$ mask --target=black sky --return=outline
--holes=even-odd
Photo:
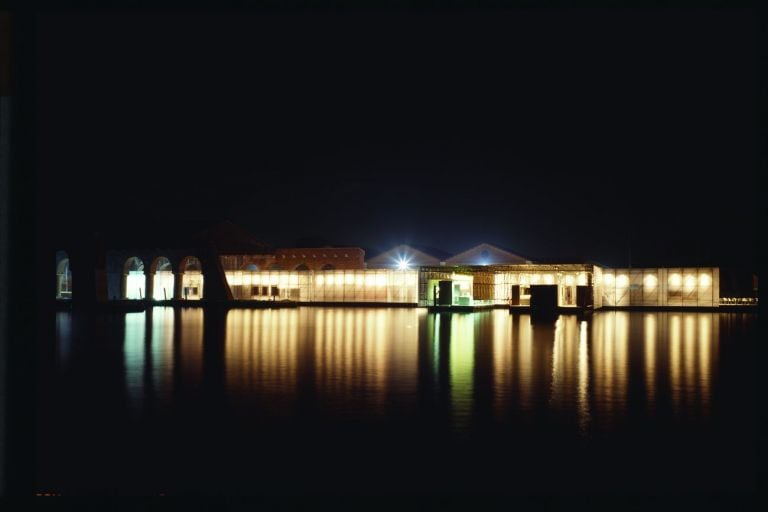
[[[746,10],[582,10],[466,10],[431,12],[131,12],[51,13],[38,17],[36,82],[40,200],[49,219],[101,230],[130,223],[157,229],[183,222],[234,221],[275,244],[290,244],[301,236],[319,236],[338,244],[362,245],[372,251],[408,241],[454,252],[485,240],[533,256],[577,255],[615,265],[626,265],[630,243],[633,264],[681,261],[696,264],[754,263],[756,205],[758,56],[757,21]]]

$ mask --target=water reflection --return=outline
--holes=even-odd
[[[152,377],[152,385],[158,399],[164,403],[169,400],[172,389],[172,380],[174,367],[173,362],[174,309],[169,307],[154,307],[151,311],[151,316],[149,324],[151,328],[151,339],[149,365]]]
[[[466,430],[471,420],[473,406],[475,331],[475,315],[455,314],[451,316],[450,361],[450,378],[451,400],[455,428],[460,431]]]
[[[175,352],[176,360],[180,366],[181,380],[182,384],[192,388],[199,387],[202,381],[203,361],[203,340],[204,314],[202,308],[182,308],[179,313],[180,318],[179,327],[180,331],[179,344]]]
[[[226,386],[235,400],[255,400],[264,399],[265,395],[273,400],[275,406],[289,407],[296,395],[297,349],[298,310],[232,310],[227,314],[225,349]]]
[[[495,422],[514,422],[522,425],[553,421],[585,436],[589,431],[617,429],[635,400],[649,418],[668,410],[680,416],[708,416],[718,359],[719,314],[713,313],[640,313],[617,311],[596,313],[588,320],[563,315],[555,323],[532,325],[529,316],[498,311],[470,314],[426,314],[423,310],[403,308],[309,308],[266,310],[231,310],[220,318],[224,331],[207,333],[203,328],[209,312],[193,308],[177,310],[157,307],[148,312],[125,314],[123,354],[126,393],[131,407],[141,409],[151,403],[163,408],[176,399],[180,387],[197,394],[209,371],[219,375],[228,401],[249,414],[287,416],[315,413],[328,417],[390,418],[398,414],[418,413],[419,395],[443,410],[454,431],[468,431],[487,403]],[[65,366],[71,334],[65,318],[56,318],[61,365]]]
[[[72,343],[72,314],[69,312],[56,312],[56,325],[57,355],[59,363],[62,367],[68,366],[69,362]]]
[[[123,346],[125,383],[129,404],[133,409],[139,409],[143,403],[144,390],[145,338],[146,312],[126,313],[124,321],[124,341]]]
[[[709,414],[713,376],[712,366],[717,363],[717,355],[718,337],[712,334],[718,330],[719,315],[711,313],[670,313],[668,326],[669,350],[669,379],[673,410],[677,415],[700,415],[705,416]]]

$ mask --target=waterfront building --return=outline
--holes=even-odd
[[[112,300],[239,302],[278,301],[306,304],[384,304],[429,307],[506,307],[524,309],[543,304],[550,308],[579,310],[618,307],[716,307],[734,302],[720,297],[720,268],[714,267],[612,268],[592,262],[577,261],[551,262],[534,261],[511,250],[484,242],[453,255],[421,246],[401,244],[368,258],[361,247],[270,247],[229,223],[198,236],[163,245],[156,240],[146,249],[124,242],[120,248],[107,248],[89,271],[78,257],[73,259],[62,249],[56,253],[56,299],[63,302],[78,296],[79,269],[90,273],[96,303]]]

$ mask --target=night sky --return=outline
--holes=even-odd
[[[54,13],[38,17],[36,63],[38,196],[45,223],[67,223],[87,230],[114,231],[129,226],[158,230],[230,220],[270,243],[289,246],[303,236],[367,248],[369,257],[398,243],[414,243],[456,252],[485,240],[531,257],[579,257],[618,266],[633,264],[755,264],[757,143],[758,47],[756,19],[747,11],[706,10],[670,11],[514,11],[464,10],[432,12],[236,12]]]

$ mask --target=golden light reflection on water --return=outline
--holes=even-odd
[[[579,328],[579,342],[578,371],[579,375],[578,392],[579,427],[581,435],[586,434],[588,427],[590,418],[588,390],[589,392],[589,372],[588,339],[588,327],[586,321],[581,321]]]
[[[644,368],[647,403],[649,410],[653,411],[655,407],[656,397],[656,376],[657,328],[657,314],[653,313],[647,313],[643,315],[644,355]]]
[[[710,406],[713,380],[713,365],[717,365],[717,344],[719,343],[717,335],[719,315],[712,313],[676,313],[669,315],[669,341],[670,345],[669,376],[673,410],[679,414],[693,414],[708,415]]]
[[[474,394],[491,392],[489,399],[496,420],[536,418],[542,411],[556,412],[557,420],[571,423],[579,432],[613,427],[627,414],[629,378],[638,379],[631,389],[644,393],[646,414],[659,414],[661,403],[680,413],[708,414],[718,354],[719,315],[715,313],[663,313],[597,312],[585,321],[570,315],[561,315],[555,324],[531,324],[529,315],[513,315],[501,310],[479,314],[429,314],[410,308],[309,308],[262,310],[229,310],[224,323],[224,343],[221,362],[205,360],[204,346],[221,347],[220,333],[204,333],[204,309],[153,308],[151,312],[125,314],[123,351],[127,397],[133,407],[143,407],[150,390],[160,402],[172,398],[173,385],[186,385],[193,390],[203,383],[206,366],[222,365],[226,394],[236,403],[260,402],[269,413],[293,414],[299,401],[330,414],[385,416],[393,411],[417,410],[420,384],[429,388],[425,396],[443,396],[455,429],[466,430],[478,411]],[[485,360],[490,364],[487,384],[476,383]],[[420,334],[424,361],[419,364]]]
[[[182,377],[182,382],[186,385],[193,387],[199,386],[202,382],[203,360],[203,340],[204,314],[202,308],[183,308],[180,312],[180,344],[178,356],[180,362]]]
[[[669,346],[669,366],[670,388],[670,394],[674,411],[679,409],[681,394],[681,315],[678,313],[671,313],[668,318],[669,322],[668,326]]]
[[[613,311],[598,314],[593,317],[595,335],[592,340],[592,349],[591,354],[593,379],[593,416],[599,416],[609,425],[625,413],[628,371],[627,348],[629,335],[628,330],[630,313],[621,311]]]
[[[549,406],[558,412],[568,415],[575,415],[581,432],[586,432],[589,420],[589,404],[588,389],[589,377],[587,341],[587,327],[586,322],[579,323],[576,317],[571,315],[567,316],[563,315],[558,318],[555,325],[554,340],[552,352],[552,367],[551,390]]]
[[[225,354],[224,359],[226,388],[232,391],[233,396],[239,399],[256,398],[266,395],[272,400],[275,406],[284,405],[295,398],[298,355],[297,344],[297,332],[299,321],[299,312],[294,309],[261,310],[236,309],[228,312],[226,322]]]
[[[271,310],[232,310],[228,313],[226,327],[225,361],[226,371],[225,384],[229,395],[239,401],[266,399],[273,413],[282,405],[289,406],[297,399],[300,386],[312,389],[316,406],[340,413],[383,415],[390,406],[400,408],[415,406],[417,389],[419,316],[416,309],[322,308]]]

